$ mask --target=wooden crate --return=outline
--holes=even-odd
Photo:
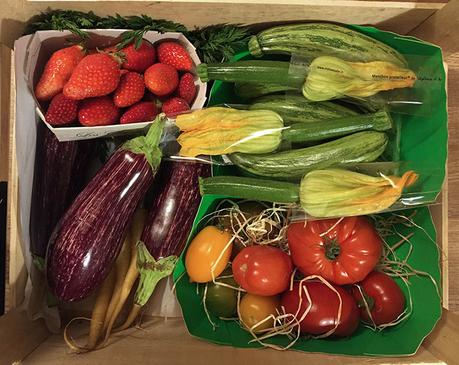
[[[443,317],[436,329],[426,340],[416,355],[409,358],[374,359],[300,353],[233,349],[209,344],[192,338],[187,334],[182,320],[148,319],[143,332],[133,329],[107,348],[81,357],[67,354],[61,335],[50,335],[42,320],[32,322],[17,308],[22,304],[27,276],[22,257],[17,216],[17,169],[15,160],[14,81],[11,77],[11,47],[13,42],[21,33],[24,27],[23,22],[31,16],[49,7],[88,11],[93,10],[98,14],[113,13],[113,9],[122,14],[147,13],[158,19],[162,17],[184,23],[188,26],[227,22],[253,23],[318,19],[339,21],[348,23],[369,24],[404,34],[409,33],[442,46],[447,64],[450,56],[453,60],[459,50],[459,42],[455,42],[451,30],[458,17],[459,2],[433,1],[310,1],[289,0],[280,5],[278,1],[267,0],[225,1],[166,1],[153,3],[138,1],[119,1],[96,3],[89,1],[58,2],[6,0],[2,4],[5,16],[1,15],[0,38],[5,45],[0,48],[1,121],[0,150],[2,161],[0,172],[8,177],[9,188],[7,240],[8,255],[8,288],[7,305],[10,311],[0,319],[0,364],[7,364],[27,358],[25,364],[51,364],[70,363],[100,364],[149,363],[154,359],[160,364],[205,363],[215,360],[222,364],[238,362],[245,363],[270,363],[302,361],[325,364],[338,363],[358,364],[363,362],[371,364],[395,363],[418,364],[422,363],[443,364],[459,363],[455,356],[455,349],[459,348],[459,317],[445,309]],[[438,241],[445,255],[448,255],[448,191],[446,183],[439,204],[431,208],[438,234]],[[449,295],[448,260],[442,264],[444,305],[447,309]],[[450,118],[450,125],[456,122]],[[448,85],[454,89],[458,85]]]

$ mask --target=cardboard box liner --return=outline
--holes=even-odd
[[[22,60],[17,59],[16,66],[16,78],[25,78],[27,85],[35,102],[37,113],[51,131],[55,134],[59,141],[81,140],[135,133],[146,132],[152,121],[142,123],[122,124],[88,127],[64,127],[56,128],[45,122],[45,112],[35,97],[33,91],[38,81],[45,64],[53,52],[68,45],[68,41],[74,37],[70,31],[39,31],[33,35],[29,35],[19,38],[15,43],[15,51],[25,49],[25,56]],[[201,63],[194,47],[182,33],[162,33],[149,31],[144,34],[143,38],[154,44],[166,40],[175,40],[185,47],[193,61],[194,67]],[[91,49],[96,47],[101,49],[116,44],[120,39],[120,35],[127,30],[92,30],[88,32],[90,37],[86,45]],[[197,90],[195,100],[191,106],[192,110],[202,108],[206,100],[206,83],[201,82],[199,78],[195,76],[195,83]],[[195,75],[195,67],[191,71]]]
[[[431,75],[441,81],[442,86],[435,98],[436,107],[427,114],[412,115],[402,113],[398,115],[401,127],[400,161],[409,161],[412,168],[421,175],[422,192],[434,200],[441,190],[445,174],[445,167],[447,155],[447,110],[445,80],[441,50],[437,47],[410,37],[404,37],[369,27],[355,27],[355,28],[391,46],[405,55],[418,55],[424,59],[426,69],[437,70]],[[377,333],[360,325],[356,333],[349,338],[335,339],[313,339],[301,338],[292,349],[308,352],[317,352],[358,356],[380,356],[411,355],[415,353],[426,336],[431,332],[441,316],[441,299],[436,287],[428,277],[417,276],[412,278],[410,287],[413,304],[413,313],[405,322]],[[261,347],[236,321],[227,321],[212,317],[217,326],[214,330],[206,315],[202,303],[203,289],[197,294],[196,285],[189,282],[184,266],[184,254],[174,272],[174,277],[177,281],[177,296],[182,309],[186,325],[192,335],[215,343],[240,347]],[[425,207],[419,207],[414,218],[415,223],[421,228],[408,228],[401,225],[397,228],[402,235],[414,231],[414,236],[410,240],[413,245],[413,254],[407,262],[416,269],[428,272],[440,287],[439,251],[436,242],[436,234],[429,210]],[[211,91],[209,105],[215,105],[224,103],[237,104],[242,102],[233,93],[233,84],[229,83],[216,82]],[[203,200],[191,235],[196,234],[205,224],[207,220],[200,220],[213,211],[218,203],[224,197],[208,196]],[[237,173],[233,168],[216,166],[213,174],[222,174]],[[276,336],[269,343],[285,346],[290,342],[285,336]],[[237,55],[236,59],[248,58],[248,52]],[[394,245],[400,238],[390,237],[389,243]],[[406,291],[406,286],[397,278],[401,287]],[[404,247],[402,257],[407,254],[408,247]],[[409,215],[411,211],[403,211],[399,213]],[[428,87],[427,83],[420,87]]]

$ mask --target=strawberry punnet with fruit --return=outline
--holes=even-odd
[[[35,89],[35,93],[38,100],[48,106],[45,119],[51,126],[60,127],[79,125],[87,127],[117,124],[139,123],[152,121],[162,111],[170,117],[188,111],[196,98],[197,90],[193,72],[194,64],[185,47],[176,41],[169,40],[154,44],[144,39],[125,46],[117,45],[101,49],[86,50],[80,45],[70,46],[54,52],[46,64],[42,75]]]

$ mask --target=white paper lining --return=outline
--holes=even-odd
[[[43,274],[39,272],[33,264],[29,248],[30,244],[29,231],[31,199],[34,171],[37,123],[42,123],[35,113],[36,109],[35,99],[27,82],[24,65],[31,53],[27,51],[33,36],[29,35],[19,38],[14,44],[15,64],[16,92],[16,152],[18,171],[18,215],[22,248],[25,264],[31,280],[28,281],[25,294],[25,300],[24,304],[31,319],[44,318],[50,330],[54,332],[58,331],[60,327],[59,314],[57,308],[47,308],[44,280]],[[182,313],[179,305],[172,290],[172,278],[160,282],[153,296],[146,306],[144,314],[153,316],[174,317],[181,317]],[[92,309],[93,301],[89,300],[79,303],[73,303],[65,306],[65,308],[87,311]],[[117,34],[122,31],[103,31],[109,33],[113,32]],[[160,36],[164,38],[171,38],[169,34]],[[198,102],[203,104],[206,96]],[[205,93],[205,87],[199,91]]]

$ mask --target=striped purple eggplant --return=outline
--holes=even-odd
[[[164,115],[160,115],[152,125],[147,135],[131,139],[115,152],[75,200],[58,224],[51,237],[48,249],[46,265],[48,284],[53,293],[62,301],[77,301],[86,297],[103,282],[120,250],[130,221],[136,208],[150,186],[161,161],[161,154],[158,145],[164,126]]]
[[[59,142],[52,132],[43,123],[39,123],[37,127],[36,153],[35,160],[30,221],[30,250],[37,265],[41,266],[41,260],[45,258],[47,245],[52,232],[61,217],[83,187],[85,174],[94,150],[93,144],[86,141]]]
[[[206,177],[210,175],[210,165],[197,163],[168,162],[163,164],[153,186],[153,200],[138,247],[138,265],[140,277],[139,283],[134,300],[136,305],[140,307],[146,304],[153,292],[157,283],[161,278],[170,275],[185,245],[201,200],[198,177]]]

